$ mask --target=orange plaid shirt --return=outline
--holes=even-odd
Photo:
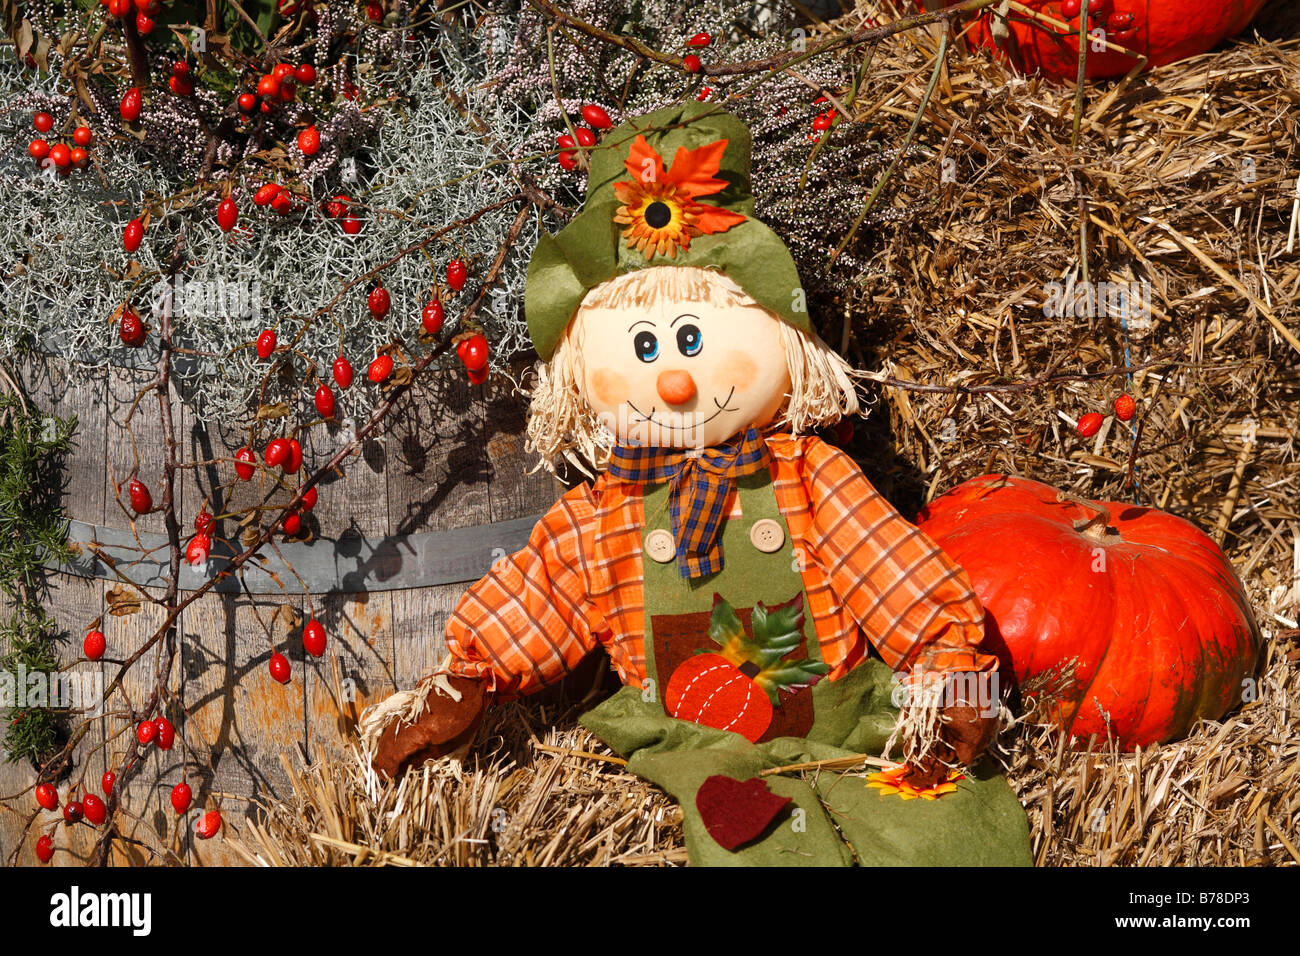
[[[847,455],[817,438],[767,434],[776,502],[788,525],[829,678],[835,681],[868,656],[868,641],[893,670],[937,672],[995,670],[998,658],[981,652],[983,610],[964,570],[886,502]],[[602,475],[595,482],[572,489],[538,522],[525,549],[500,561],[461,598],[447,625],[448,672],[485,680],[499,699],[528,694],[560,679],[592,649],[603,646],[624,683],[640,687],[645,678],[641,486]],[[727,514],[738,506],[734,489]]]

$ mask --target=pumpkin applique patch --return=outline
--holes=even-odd
[[[754,607],[751,620],[752,635],[748,633],[732,605],[715,593],[708,635],[720,648],[717,652],[700,651],[678,666],[670,676],[665,692],[665,710],[673,717],[740,734],[752,742],[757,742],[772,722],[775,707],[780,706],[780,690],[790,691],[809,685],[828,672],[826,663],[810,658],[787,660],[783,659],[803,642],[803,593],[789,601],[769,609],[760,601]]]

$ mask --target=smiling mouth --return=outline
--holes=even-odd
[[[698,420],[688,425],[674,425],[662,422],[653,417],[657,406],[652,406],[648,413],[642,411],[629,401],[628,406],[641,417],[641,421],[655,424],[663,428],[683,430],[690,428],[697,428],[711,421],[725,411],[736,411],[740,409],[729,407],[729,403],[737,387],[732,386],[725,400],[720,402],[714,397],[713,402],[718,409],[708,417],[702,420]]]

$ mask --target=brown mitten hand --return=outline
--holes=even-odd
[[[395,715],[384,725],[375,745],[372,766],[376,772],[385,777],[396,778],[408,767],[451,754],[471,742],[486,708],[487,696],[482,681],[455,676],[445,676],[428,690],[423,709],[414,720],[407,719],[407,715]],[[459,695],[459,700],[436,684],[444,683]],[[422,686],[435,679],[430,677],[421,682]]]
[[[943,708],[938,739],[920,759],[908,761],[908,770],[904,777],[907,782],[920,789],[932,787],[946,779],[950,771],[959,765],[972,765],[997,735],[998,714],[986,715],[986,708],[971,702],[963,691],[957,690],[953,701]]]

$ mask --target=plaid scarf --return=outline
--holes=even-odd
[[[666,480],[670,482],[670,511],[679,572],[683,578],[698,578],[723,570],[723,560],[719,538],[725,504],[736,478],[769,467],[768,445],[752,425],[745,433],[719,445],[699,451],[642,446],[619,446],[614,449],[608,468],[610,474],[622,480],[642,484],[655,484]]]

